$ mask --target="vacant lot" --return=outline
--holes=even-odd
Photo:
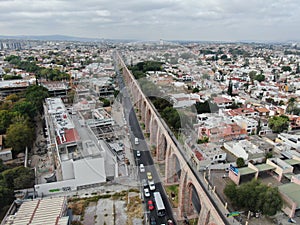
[[[141,201],[137,190],[132,190],[127,193],[127,191],[124,191],[112,193],[108,193],[100,195],[95,195],[91,197],[83,198],[71,198],[69,204],[69,208],[71,208],[75,216],[73,220],[80,222],[85,225],[112,225],[116,224],[121,225],[125,225],[136,224],[134,225],[142,224],[144,212],[143,211]]]

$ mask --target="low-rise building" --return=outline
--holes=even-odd
[[[240,157],[246,160],[260,159],[264,157],[265,151],[260,149],[259,147],[248,140],[241,140],[237,141],[225,142],[223,146],[224,146],[224,148],[230,152],[235,156],[238,158]]]
[[[236,116],[232,118],[232,119],[235,123],[243,129],[245,129],[248,134],[256,134],[257,131],[258,121],[252,118],[250,118],[243,116]]]
[[[214,97],[212,102],[216,104],[219,108],[224,108],[228,107],[232,105],[233,101],[229,99],[224,97],[221,97],[217,96],[219,97]]]
[[[280,193],[283,200],[283,204],[282,211],[291,218],[295,217],[296,210],[299,210],[300,208],[300,194],[299,196],[300,190],[300,175],[294,175],[292,178],[290,183],[288,183],[278,186],[279,193]]]
[[[300,135],[290,134],[284,133],[280,133],[277,138],[277,142],[281,142],[282,144],[286,145],[291,148],[298,150],[300,150]]]
[[[18,208],[13,202],[11,209],[3,219],[1,224],[6,225],[36,225],[40,224],[55,225],[69,225],[71,221],[67,213],[68,208],[67,203],[67,197],[56,197],[54,198],[48,198],[29,200],[22,202]]]
[[[62,192],[67,192],[73,190],[79,190],[84,188],[96,186],[106,182],[107,177],[106,168],[107,168],[106,164],[108,159],[111,155],[105,142],[94,141],[84,134],[89,132],[86,130],[80,130],[85,128],[81,126],[77,120],[79,132],[76,128],[60,98],[47,98],[45,106],[45,116],[47,128],[49,132],[48,140],[49,148],[48,152],[54,160],[54,171],[45,178],[48,183],[39,183],[34,186],[38,196],[45,196]],[[109,172],[109,174],[116,174],[114,170]],[[83,140],[80,135],[85,135]],[[89,173],[89,177],[85,175]]]

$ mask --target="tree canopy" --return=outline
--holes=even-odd
[[[261,74],[259,74],[255,76],[254,79],[255,80],[259,81],[260,82],[265,80],[265,75]]]
[[[280,210],[283,204],[279,192],[277,188],[270,187],[264,184],[257,180],[253,180],[246,183],[241,184],[240,186],[236,186],[233,182],[227,184],[224,190],[224,194],[229,198],[233,205],[247,211],[249,210],[253,212],[258,212],[259,210],[262,214],[271,216],[276,214],[276,212]]]
[[[47,98],[49,96],[48,91],[45,87],[34,85],[30,86],[26,89],[25,97],[26,95],[26,100],[30,102],[34,105],[35,105],[36,109],[41,113],[43,112],[43,103],[46,97]]]
[[[2,161],[0,161],[0,168],[2,168],[5,170],[0,170],[1,174],[0,175],[0,211],[4,213],[7,209],[7,208],[12,202],[14,198],[14,192],[15,188],[17,190],[27,188],[32,188],[34,184],[34,172],[32,169],[21,166],[13,168],[8,168],[2,164]]]
[[[243,158],[242,157],[238,157],[240,158],[237,158],[236,163],[238,168],[245,166],[245,162]]]
[[[218,106],[210,101],[205,101],[204,103],[196,102],[195,106],[197,111],[197,114],[207,113],[211,113],[219,111],[218,110]]]
[[[35,73],[36,77],[42,77],[51,80],[58,80],[69,79],[70,77],[70,75],[57,69],[40,67],[33,61],[29,58],[26,60],[21,60],[21,58],[19,56],[11,55],[5,58],[6,61],[18,68],[31,73]]]
[[[281,116],[274,116],[270,118],[269,118],[268,122],[269,126],[272,130],[273,132],[278,133],[282,132],[283,131],[288,129],[289,123],[289,119],[288,117],[284,115],[279,115]]]
[[[34,134],[34,130],[27,121],[23,121],[25,122],[19,122],[11,124],[8,128],[6,134],[6,144],[11,147],[12,147],[15,154],[19,153],[20,152],[24,152],[26,147],[31,147],[32,144],[34,140],[35,135]]]
[[[140,62],[133,66],[128,67],[132,72],[135,78],[138,79],[139,79],[146,76],[145,72],[146,73],[148,71],[162,71],[163,68],[162,67],[163,63],[162,62],[152,61],[143,61],[145,62]]]

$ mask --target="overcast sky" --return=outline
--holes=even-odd
[[[300,0],[151,0],[44,0],[0,0],[0,35],[52,35],[56,34],[83,37],[125,39],[157,40],[161,39],[172,40],[218,40],[222,41],[249,40],[300,40]]]

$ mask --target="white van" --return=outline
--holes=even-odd
[[[135,145],[138,145],[139,143],[139,142],[138,138],[135,138]]]

